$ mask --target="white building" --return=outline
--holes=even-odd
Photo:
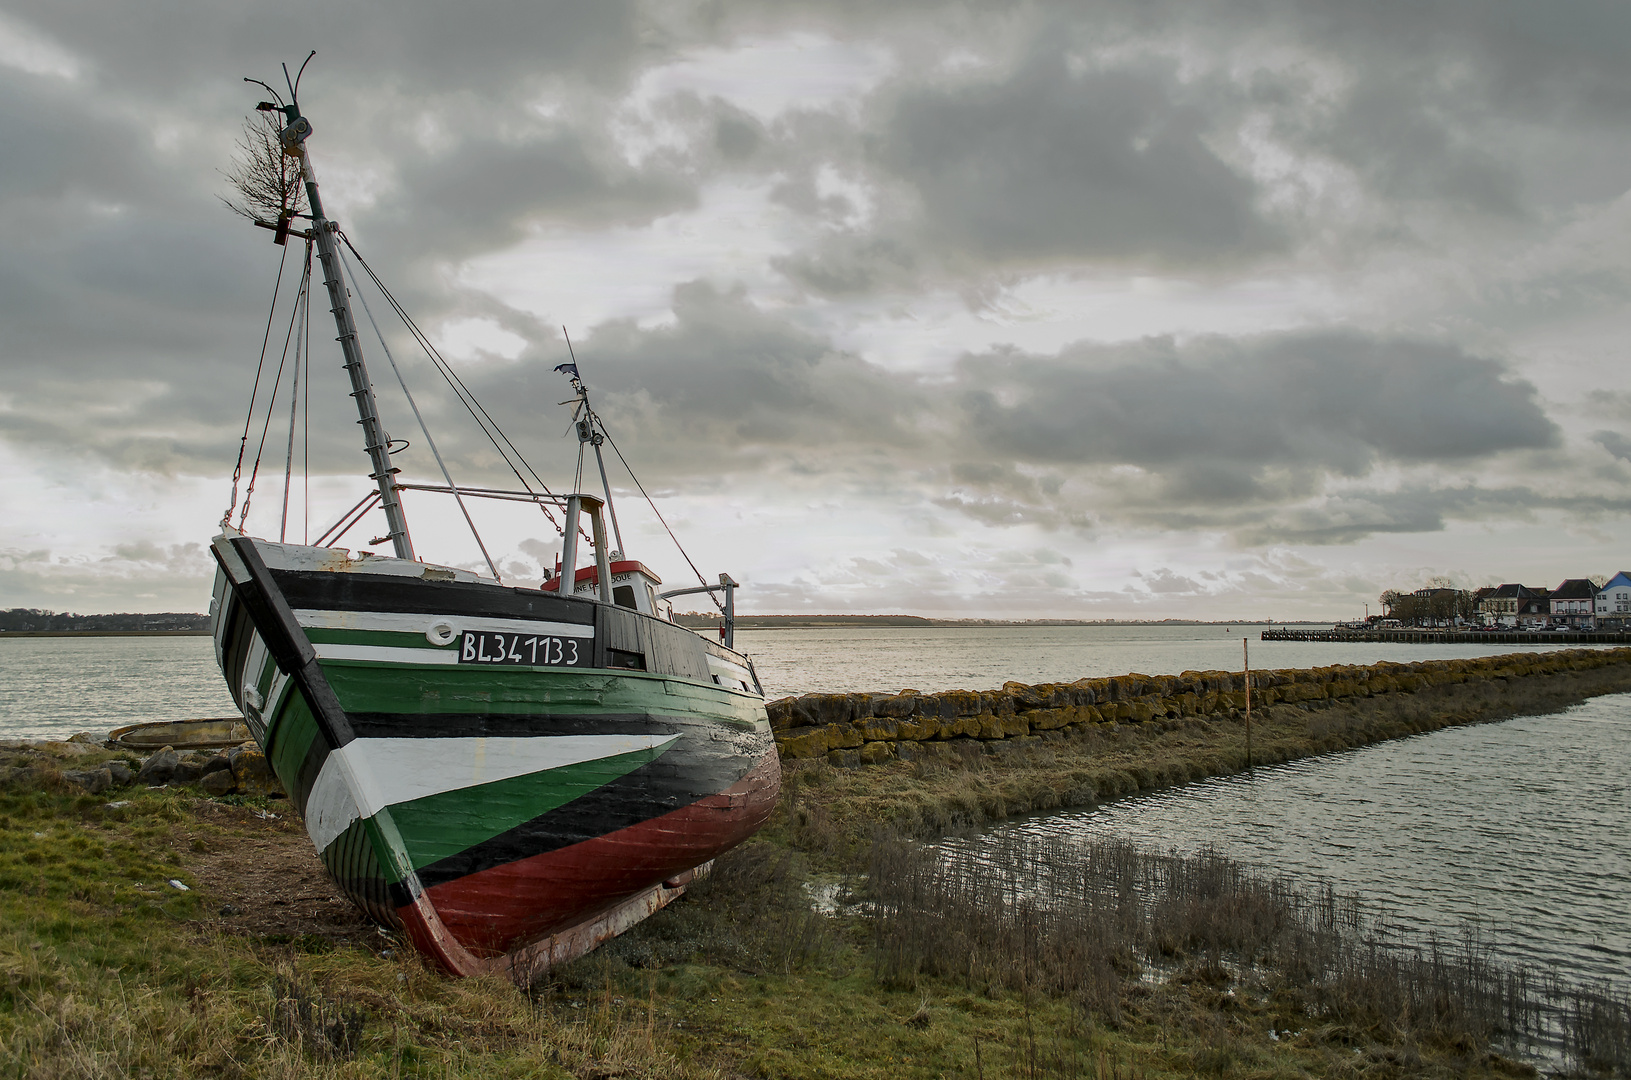
[[[1631,620],[1631,572],[1621,571],[1612,577],[1596,595],[1596,623],[1599,628],[1611,627],[1623,630]]]

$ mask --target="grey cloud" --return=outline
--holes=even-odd
[[[876,158],[921,194],[926,232],[988,258],[1135,257],[1198,259],[1260,251],[1277,243],[1272,229],[1254,210],[1255,187],[1207,146],[1209,116],[1180,97],[1174,71],[1153,66],[1071,72],[1063,47],[1040,49],[1026,66],[1003,81],[910,89],[900,95],[876,141]]]
[[[1607,497],[1579,492],[1542,491],[1528,486],[1499,487],[1411,485],[1400,489],[1349,492],[1307,505],[1278,509],[1256,522],[1242,522],[1237,534],[1243,543],[1347,544],[1375,533],[1417,533],[1443,530],[1449,521],[1534,521],[1542,511],[1565,511],[1575,522],[1622,515],[1631,510],[1631,499]]]
[[[1196,594],[1206,592],[1205,587],[1191,578],[1174,572],[1168,568],[1162,567],[1148,574],[1135,573],[1134,577],[1142,587],[1152,593],[1175,595]]]
[[[1622,434],[1617,432],[1606,430],[1600,430],[1592,434],[1591,439],[1614,457],[1622,460],[1631,461],[1631,440]]]
[[[1516,216],[1524,211],[1518,173],[1511,163],[1503,163],[1480,145],[1481,127],[1447,122],[1433,97],[1423,98],[1421,82],[1387,83],[1364,83],[1331,115],[1297,116],[1282,125],[1281,133],[1312,149],[1323,150],[1345,162],[1364,178],[1369,189],[1389,202],[1428,202],[1437,206],[1488,214]]]
[[[233,84],[243,75],[259,77],[283,90],[279,62],[295,67],[314,46],[319,52],[302,85],[302,93],[320,94],[340,87],[349,94],[365,94],[384,85],[411,87],[421,92],[506,89],[519,79],[537,79],[540,72],[567,74],[578,80],[623,79],[636,59],[649,56],[662,42],[649,21],[638,17],[638,5],[622,0],[585,5],[561,1],[470,8],[423,2],[330,4],[306,0],[263,8],[246,8],[230,17],[209,4],[183,3],[146,8],[79,0],[59,3],[25,0],[7,6],[17,15],[80,55],[88,56],[94,76],[114,92],[146,92],[182,96],[202,93],[208,101],[248,92]]]
[[[454,259],[508,245],[522,238],[525,226],[544,220],[570,220],[574,225],[641,224],[658,214],[678,211],[694,204],[695,182],[656,162],[639,169],[629,167],[606,138],[540,125],[523,138],[510,131],[501,137],[491,131],[475,131],[434,155],[424,155],[403,166],[389,201],[362,215],[362,228],[387,229],[397,248],[434,249],[437,259]]]
[[[1631,157],[1602,149],[1624,143],[1626,110],[1606,106],[1631,99],[1631,70],[1602,45],[1628,20],[1613,4],[1593,3],[1544,20],[1461,1],[1375,7],[1330,0],[1232,0],[1198,4],[1101,2],[1089,6],[1046,3],[952,15],[940,6],[869,14],[845,9],[850,32],[894,40],[907,63],[874,93],[849,139],[823,139],[790,167],[789,192],[829,163],[866,168],[880,211],[869,228],[836,231],[774,264],[788,277],[816,294],[839,296],[987,278],[1014,269],[1067,261],[1214,269],[1302,250],[1338,251],[1345,260],[1372,249],[1417,250],[1453,235],[1471,245],[1486,239],[1489,228],[1532,229],[1580,201],[1613,199],[1631,185]],[[949,71],[940,62],[962,48],[989,62]],[[831,6],[812,2],[785,10],[784,24]],[[795,146],[805,134],[789,124],[781,138]],[[822,210],[807,199],[795,204],[817,217]],[[1622,282],[1601,283],[1618,296]]]
[[[1422,462],[1471,459],[1514,447],[1553,447],[1559,431],[1540,407],[1534,386],[1512,378],[1500,363],[1447,346],[1417,340],[1380,338],[1349,331],[1305,331],[1242,339],[1207,338],[1183,347],[1161,339],[1127,347],[1079,347],[1049,359],[1006,354],[966,358],[961,366],[965,406],[992,447],[1039,462],[1126,463],[1162,468],[1193,463],[1229,485],[1271,466],[1359,476],[1379,461]],[[1190,496],[1204,485],[1190,484]]]

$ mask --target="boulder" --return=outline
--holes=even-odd
[[[114,786],[125,786],[134,782],[137,774],[129,768],[123,761],[109,761],[105,767],[109,772]]]
[[[91,794],[98,794],[106,790],[113,785],[113,780],[109,769],[103,768],[91,770],[73,771],[64,771],[62,775],[64,779],[77,784]]]
[[[894,759],[896,755],[896,747],[892,742],[869,742],[858,751],[859,761],[863,764],[875,764]]]
[[[180,764],[180,760],[173,748],[166,746],[148,758],[141,767],[136,776],[137,781],[152,786],[161,786],[170,782],[175,778],[176,771]]]
[[[280,796],[284,794],[284,790],[263,754],[259,750],[247,747],[239,748],[239,752],[232,756],[230,771],[233,779],[236,792],[243,795]]]
[[[232,793],[235,789],[235,782],[230,768],[210,770],[202,775],[199,786],[208,794],[217,797]]]

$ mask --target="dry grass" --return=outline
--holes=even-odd
[[[1263,1017],[1274,1031],[1318,1029],[1322,1041],[1466,1059],[1495,1044],[1510,1053],[1548,1050],[1583,1074],[1631,1076],[1631,1000],[1607,989],[1565,986],[1521,966],[1500,965],[1472,935],[1455,942],[1409,939],[1371,917],[1357,900],[1263,876],[1212,852],[1189,857],[1153,854],[1112,839],[1075,845],[1009,834],[974,845],[935,849],[887,840],[873,845],[868,876],[877,978],[885,984],[909,989],[922,979],[957,980],[970,988],[1069,998],[1091,1021],[1122,1025],[1129,993],[1155,981],[1189,988],[1192,1000],[1215,1013],[1231,1011],[1256,994]],[[1228,1071],[1232,1049],[1209,1047],[1193,1062],[1196,1072]]]

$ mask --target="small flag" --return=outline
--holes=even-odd
[[[555,372],[568,374],[571,378],[580,378],[579,373],[575,363],[568,362],[557,365],[554,369]]]

